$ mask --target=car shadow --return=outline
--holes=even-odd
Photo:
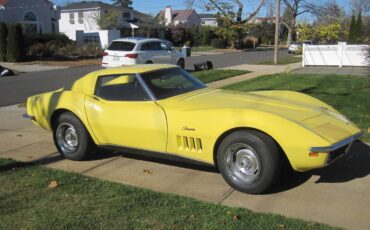
[[[284,167],[280,178],[277,184],[269,191],[264,194],[271,194],[283,192],[294,188],[299,186],[303,184],[307,181],[313,176],[317,176],[319,177],[314,183],[345,183],[354,180],[358,178],[364,178],[370,174],[370,146],[359,141],[356,141],[350,148],[348,154],[334,162],[330,165],[324,168],[314,170],[303,173],[295,172],[289,167]]]

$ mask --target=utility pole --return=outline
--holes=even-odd
[[[279,42],[279,38],[280,20],[280,0],[276,0],[276,7],[275,24],[275,36],[274,53],[274,64],[278,64],[278,56]]]

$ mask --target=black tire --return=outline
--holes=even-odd
[[[153,64],[153,62],[152,61],[148,61],[144,64]]]
[[[55,145],[58,150],[62,156],[68,159],[78,161],[86,159],[93,151],[95,147],[94,143],[88,132],[83,124],[72,112],[66,112],[59,115],[53,122],[53,136]]]
[[[178,60],[177,65],[178,66],[182,68],[183,69],[185,69],[185,60],[182,58]]]
[[[278,146],[269,136],[260,132],[252,130],[244,130],[232,133],[223,139],[218,149],[217,156],[217,164],[223,177],[230,186],[239,191],[251,194],[259,194],[264,192],[276,183],[280,173],[281,163],[281,159]],[[249,172],[244,174],[243,170]]]

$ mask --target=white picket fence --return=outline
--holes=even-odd
[[[340,66],[338,67],[347,66],[369,66],[370,62],[370,59],[367,58],[369,46],[367,45],[348,45],[345,43],[338,43],[338,45],[303,45],[303,51],[302,66]]]

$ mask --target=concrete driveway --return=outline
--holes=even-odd
[[[130,155],[125,153],[101,152],[94,155],[90,160],[82,162],[75,162],[63,159],[58,154],[52,142],[52,134],[40,129],[21,117],[26,109],[14,106],[0,108],[0,157],[7,157],[22,161],[32,162],[53,168],[82,173],[86,175],[121,183],[150,189],[162,192],[178,194],[198,199],[230,206],[242,207],[259,212],[270,212],[311,221],[319,222],[350,229],[370,229],[370,175],[370,146],[357,142],[350,151],[352,156],[340,160],[329,167],[304,174],[286,173],[275,189],[264,195],[248,195],[235,191],[226,184],[215,168],[155,158],[148,156]]]

